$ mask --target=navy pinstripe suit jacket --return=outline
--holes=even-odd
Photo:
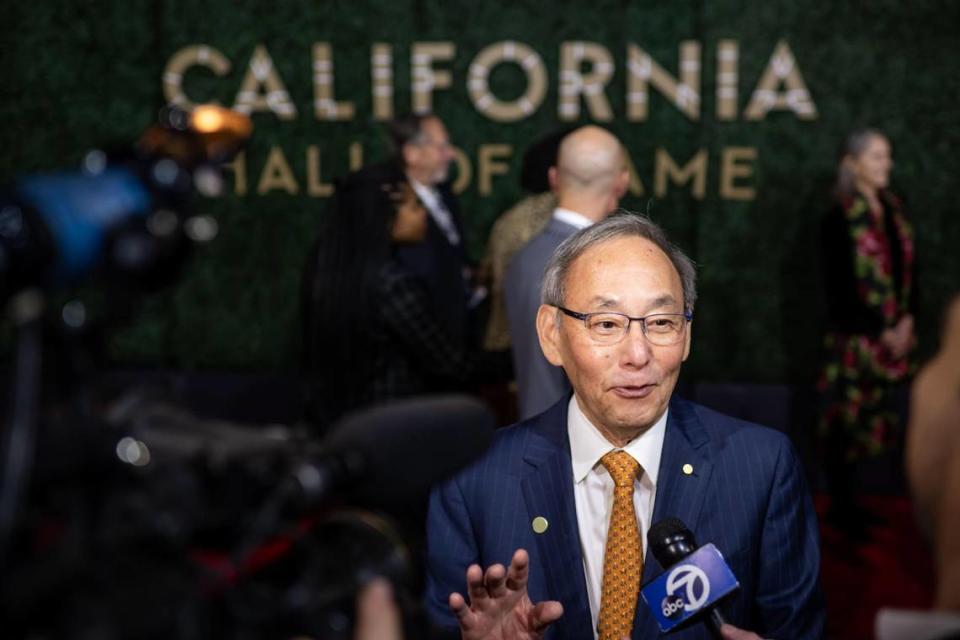
[[[825,614],[819,579],[819,543],[816,517],[800,464],[789,439],[776,431],[732,418],[675,397],[671,401],[658,479],[653,522],[673,516],[687,524],[700,544],[712,542],[721,550],[742,588],[721,610],[732,624],[778,640],[822,638]],[[559,600],[565,609],[562,618],[548,630],[547,639],[590,640],[593,636],[575,509],[565,398],[542,414],[498,432],[491,447],[482,458],[432,493],[428,518],[428,550],[427,609],[433,622],[445,627],[457,627],[446,601],[453,590],[465,593],[465,570],[471,563],[507,565],[517,547],[526,549],[530,557],[529,595],[532,601]],[[659,629],[641,597],[638,602],[633,639],[659,638]],[[710,638],[703,624],[670,635],[678,639]],[[642,578],[644,584],[663,570],[648,552]],[[530,522],[539,515],[549,521],[547,532],[537,535]],[[681,472],[687,462],[694,467],[691,476]]]

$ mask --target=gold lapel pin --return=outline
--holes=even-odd
[[[549,526],[547,519],[541,516],[538,516],[533,519],[532,524],[532,528],[535,533],[540,534],[545,533]]]
[[[692,475],[694,470],[693,466],[691,464],[687,463],[682,466],[682,470],[683,474],[688,475]]]

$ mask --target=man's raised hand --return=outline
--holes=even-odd
[[[560,618],[563,612],[562,605],[556,601],[546,601],[533,605],[528,596],[527,589],[529,558],[526,550],[518,549],[513,556],[509,569],[505,569],[501,564],[492,565],[484,572],[478,564],[471,565],[466,572],[467,593],[470,600],[469,605],[460,593],[451,593],[448,604],[458,620],[463,640],[536,640],[542,638],[548,626]]]

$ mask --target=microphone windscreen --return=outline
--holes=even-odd
[[[651,552],[663,568],[667,568],[673,565],[697,549],[696,541],[692,533],[680,519],[671,517],[660,521],[651,526],[647,536],[648,546]]]
[[[490,443],[495,425],[494,415],[483,403],[469,396],[452,394],[417,398],[389,403],[346,416],[335,427],[323,444],[329,453],[348,455],[357,462],[348,481],[347,493],[358,502],[377,505],[393,505],[425,495],[432,485],[448,477],[480,456]]]

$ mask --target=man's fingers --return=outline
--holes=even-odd
[[[514,554],[506,578],[506,587],[513,591],[525,589],[527,584],[529,565],[529,557],[527,553],[524,549],[517,549]]]
[[[476,606],[478,602],[489,596],[483,582],[483,572],[479,565],[473,564],[468,569],[466,575],[467,593],[473,606]]]
[[[456,592],[454,592],[449,595],[448,602],[449,607],[456,617],[461,618],[465,615],[468,609],[466,602],[463,596]]]
[[[450,594],[448,601],[449,608],[458,620],[461,629],[468,629],[475,623],[475,615],[467,604],[465,598],[460,594],[455,592]]]
[[[557,601],[545,601],[537,604],[533,609],[530,615],[530,626],[534,631],[539,632],[560,618],[563,613],[563,608],[561,603]]]
[[[484,577],[484,585],[490,597],[495,598],[504,597],[507,593],[507,588],[505,584],[507,570],[500,564],[495,564],[488,568]]]
[[[736,627],[730,624],[723,624],[720,629],[723,640],[762,640],[757,634]]]

